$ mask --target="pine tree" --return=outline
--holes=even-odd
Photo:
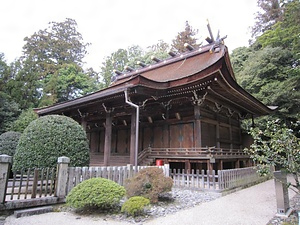
[[[184,46],[185,43],[187,43],[194,47],[198,47],[201,45],[197,43],[198,38],[197,40],[196,35],[198,34],[198,30],[193,29],[189,24],[187,20],[186,22],[184,31],[179,32],[176,37],[172,42],[172,48],[181,53],[186,51],[186,49]]]

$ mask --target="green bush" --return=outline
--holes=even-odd
[[[89,148],[85,132],[81,126],[75,121],[69,117],[56,115],[50,115],[41,117],[31,122],[24,131],[20,138],[16,151],[13,164],[13,170],[19,170],[22,168],[39,168],[52,167],[56,166],[58,157],[65,156],[70,158],[70,166],[87,166],[89,163]]]
[[[142,196],[149,199],[152,203],[153,203],[157,202],[160,194],[171,191],[173,184],[173,180],[169,177],[165,177],[164,173],[163,175],[163,170],[157,167],[149,167],[139,171],[133,178],[127,180],[125,184],[125,188],[127,193],[128,198],[135,196]]]
[[[13,157],[15,153],[19,139],[20,139],[21,133],[17,132],[9,131],[10,132],[6,132],[0,135],[0,154],[5,154]]]
[[[80,208],[89,207],[93,208],[96,207],[102,209],[110,209],[115,207],[125,195],[125,188],[117,183],[107,179],[101,178],[92,178],[87,180],[86,180],[74,187],[67,196],[66,201],[67,205],[76,208]]]
[[[150,204],[150,200],[146,198],[139,196],[135,196],[130,198],[122,205],[121,212],[131,216],[137,216],[143,214],[145,206],[149,205]]]

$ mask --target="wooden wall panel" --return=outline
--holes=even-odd
[[[99,136],[100,136],[99,151],[99,152],[104,153],[104,147],[105,135],[105,131],[103,130],[101,130]]]
[[[230,149],[231,145],[230,147],[230,143],[221,142],[220,145],[221,148],[226,149]]]
[[[183,142],[182,146],[188,148],[189,148],[193,147],[194,143],[194,124],[192,123],[188,123],[183,125],[182,134],[183,138]]]
[[[163,127],[154,127],[153,132],[153,147],[156,148],[162,148],[163,146]]]
[[[98,152],[99,142],[100,142],[99,137],[99,131],[95,131],[91,133],[90,134],[90,151],[93,152]]]
[[[241,140],[240,141],[241,137],[240,130],[237,128],[233,128],[232,131],[232,138],[234,142],[240,142]]]
[[[220,124],[220,139],[226,140],[230,140],[230,131],[229,127],[221,126]]]
[[[194,142],[193,138],[194,134],[193,127],[194,129],[193,123],[187,123],[185,124],[180,124],[170,125],[170,138],[169,136],[170,142],[170,148],[189,148],[193,147]]]
[[[181,124],[177,124],[175,125],[171,125],[169,126],[170,130],[170,138],[169,136],[170,142],[170,148],[181,148],[182,146],[183,136],[182,138],[181,133],[182,126]]]
[[[128,135],[129,130],[125,129],[121,129],[123,130],[118,130],[117,133],[117,153],[120,154],[125,154],[129,152],[129,141],[128,137],[129,133]]]
[[[112,130],[111,145],[111,153],[117,153],[117,130],[115,129]]]
[[[91,152],[104,152],[104,147],[105,131],[103,130],[97,130],[95,131],[94,131],[87,133],[87,135],[89,143],[89,147]]]
[[[216,125],[208,123],[202,122],[201,124],[201,128],[202,136],[201,134],[202,140],[202,147],[204,147],[209,146],[207,147],[217,146],[216,129]]]
[[[143,149],[150,147],[148,146],[154,147],[156,146],[153,146],[153,133],[152,128],[148,127],[145,127],[143,130],[143,138],[142,136],[143,140],[142,142],[143,144]]]

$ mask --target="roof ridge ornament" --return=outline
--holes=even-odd
[[[227,37],[227,35],[223,37],[220,37],[220,31],[219,29],[217,35],[216,39],[214,38],[209,21],[207,18],[207,26],[210,36],[205,39],[209,44],[212,44],[212,46],[209,51],[211,52],[209,53],[218,52],[220,51],[220,45],[224,45],[224,39],[228,38]]]

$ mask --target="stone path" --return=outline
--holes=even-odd
[[[237,192],[228,195],[209,202],[203,203],[192,208],[186,209],[164,217],[159,217],[143,223],[145,225],[156,225],[158,224],[171,225],[175,224],[188,225],[192,224],[197,225],[228,225],[265,225],[273,218],[276,212],[276,204],[274,183],[273,179],[265,182]],[[62,223],[68,225],[68,224],[73,225],[109,225],[132,224],[124,221],[107,220],[106,218],[99,216],[90,216],[84,217],[65,212],[60,212],[58,213],[49,213],[45,214],[19,218],[18,219],[11,216],[7,218],[5,224],[10,225],[35,225],[40,224],[49,225]],[[294,193],[290,193],[290,197],[292,197]]]

